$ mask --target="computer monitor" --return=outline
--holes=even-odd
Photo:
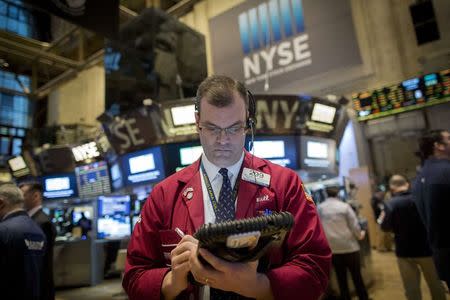
[[[84,198],[106,194],[111,193],[111,187],[110,180],[107,163],[103,161],[101,161],[81,166],[75,168],[76,177],[77,181],[77,185],[80,197]]]
[[[193,104],[189,104],[191,105],[178,106],[170,108],[172,119],[174,126],[181,126],[195,124],[195,105]]]
[[[20,155],[15,157],[8,160],[7,162],[13,176],[17,178],[20,177],[26,176],[30,174],[30,170],[25,161],[23,157],[23,156]]]
[[[85,217],[88,219],[92,220],[93,218],[93,207],[91,206],[77,206],[73,208],[72,217],[72,221],[75,226],[81,218],[82,217],[82,213],[84,213]]]
[[[296,145],[296,140],[295,136],[259,136],[254,139],[252,154],[253,152],[255,156],[266,159],[276,164],[293,169],[298,169],[298,163]]]
[[[311,116],[311,120],[323,123],[329,124],[333,124],[335,117],[337,109],[336,107],[316,102],[313,105]]]
[[[78,196],[77,186],[76,182],[75,173],[67,173],[65,174],[51,175],[47,175],[42,177],[43,194],[44,198],[49,199],[54,199],[73,198]]]
[[[308,136],[300,136],[300,169],[308,171],[317,171],[326,173],[330,173],[336,172],[336,143],[334,140],[330,139]]]
[[[100,239],[121,239],[130,235],[131,233],[130,207],[131,201],[131,197],[127,194],[122,196],[99,196],[97,204],[97,237]]]
[[[124,155],[121,159],[122,163],[122,169],[124,173],[124,179],[125,185],[129,185],[158,182],[165,177],[164,165],[160,146],[147,149],[135,152]]]

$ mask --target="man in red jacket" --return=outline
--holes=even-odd
[[[267,299],[317,299],[327,286],[330,267],[331,253],[311,198],[305,192],[301,181],[296,172],[253,156],[244,150],[245,132],[254,125],[254,103],[249,104],[247,89],[240,83],[226,76],[212,76],[204,80],[197,90],[196,124],[204,152],[198,161],[155,186],[142,211],[140,220],[135,227],[129,246],[123,285],[130,299],[172,299],[176,297],[188,299],[240,299],[246,298]],[[226,220],[252,217],[274,211],[289,211],[294,217],[295,223],[280,248],[271,249],[264,258],[264,268],[257,266],[263,262],[231,263],[216,257],[204,249],[197,249],[198,241],[192,236],[202,224]],[[188,273],[205,286],[200,287],[189,284]],[[197,255],[202,256],[210,265],[203,265]],[[181,229],[186,235],[181,238],[175,228]],[[261,176],[257,179],[249,174],[254,171]]]

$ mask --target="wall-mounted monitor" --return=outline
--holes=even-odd
[[[162,155],[161,147],[154,147],[148,149],[126,154],[121,158],[124,181],[126,185],[130,185],[157,182],[165,178],[165,173]]]
[[[97,208],[97,237],[100,239],[120,239],[129,236],[131,233],[131,220],[130,218],[131,198],[128,194],[121,196],[102,196],[98,197]]]
[[[298,169],[298,163],[296,145],[296,140],[295,136],[259,136],[255,138],[252,152],[255,156],[266,159],[276,164],[293,169]],[[245,144],[248,146],[248,143]]]
[[[78,196],[77,186],[76,182],[75,173],[67,173],[65,174],[51,175],[47,175],[42,177],[42,185],[44,190],[43,194],[44,198],[48,199],[52,199],[73,198]]]
[[[8,160],[8,165],[11,171],[13,176],[17,178],[19,177],[23,177],[29,175],[30,175],[31,172],[24,159],[23,156],[20,155],[15,157]]]
[[[315,102],[313,105],[311,116],[311,120],[320,122],[328,124],[333,124],[337,110],[336,107]]]
[[[193,141],[195,142],[190,142],[167,144],[165,145],[166,165],[167,175],[170,175],[190,165],[200,158],[203,151],[199,141]]]
[[[322,172],[325,174],[333,173],[336,172],[336,142],[331,139],[307,136],[300,136],[300,169],[307,171],[315,171]]]
[[[173,107],[170,109],[172,118],[172,123],[173,121],[174,126],[179,126],[190,125],[195,124],[195,108],[194,104],[190,104],[192,105],[179,106]]]
[[[111,192],[111,187],[110,180],[107,163],[103,161],[100,161],[89,164],[77,167],[75,169],[78,190],[79,192],[79,196],[83,198],[88,197],[100,195],[107,194]]]

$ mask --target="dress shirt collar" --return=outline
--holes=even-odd
[[[218,167],[208,160],[205,154],[203,152],[201,159],[201,161],[210,181],[212,182],[218,177],[219,173],[220,167]],[[242,152],[241,158],[234,164],[228,167],[227,167],[230,180],[236,175],[238,174],[241,168],[243,162],[244,156],[244,152]]]

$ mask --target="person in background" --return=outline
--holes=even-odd
[[[22,192],[14,184],[2,184],[0,187],[0,288],[0,299],[7,299],[36,300],[47,300],[41,296],[41,285],[46,243],[44,234],[37,224],[31,219],[23,209],[24,200]]]
[[[440,281],[435,267],[433,262],[425,228],[420,218],[416,207],[412,199],[408,181],[403,175],[395,174],[389,179],[389,188],[393,198],[386,205],[378,220],[378,222],[383,230],[394,232],[395,238],[395,249],[399,268],[403,284],[405,291],[405,295],[408,300],[421,299],[420,278],[422,272],[430,291],[433,300],[446,299],[444,288]]]
[[[318,205],[318,212],[326,235],[332,251],[332,263],[335,270],[340,291],[340,295],[341,299],[351,299],[347,278],[347,270],[349,271],[359,299],[368,299],[368,294],[361,274],[360,247],[358,241],[364,239],[366,233],[361,228],[355,213],[351,206],[337,198],[340,187],[330,186],[326,188],[328,197],[325,201]]]
[[[417,176],[413,186],[413,199],[417,207],[421,219],[424,223],[433,254],[433,258],[440,278],[446,282],[448,288],[450,285],[450,219],[449,215],[450,209],[450,132],[447,130],[436,130],[428,132],[419,140],[420,156],[423,166],[420,172]]]
[[[44,270],[42,276],[42,299],[51,300],[55,299],[55,294],[53,274],[53,251],[56,234],[56,229],[48,215],[46,215],[42,208],[43,194],[42,196],[43,190],[42,185],[38,183],[25,183],[20,185],[20,189],[22,190],[24,197],[24,207],[30,217],[40,226],[46,237],[47,245],[45,255],[45,261]]]
[[[226,76],[210,76],[201,83],[197,92],[195,118],[203,153],[196,162],[162,181],[154,187],[142,210],[140,221],[136,223],[129,245],[123,285],[130,299],[216,299],[241,299],[245,297],[261,299],[302,299],[307,300],[319,298],[327,286],[331,259],[331,252],[316,212],[316,208],[310,196],[306,194],[299,176],[293,171],[252,155],[244,149],[245,133],[254,127],[252,117],[253,105],[244,85]],[[233,263],[220,259],[205,249],[198,249],[198,240],[192,236],[203,224],[253,217],[278,211],[288,211],[294,216],[294,225],[279,248],[272,249],[261,260],[243,263]],[[187,279],[190,273],[202,286],[194,285]],[[210,264],[202,264],[199,255]]]
[[[77,223],[77,227],[78,226],[81,228],[82,232],[82,236],[87,237],[88,233],[92,228],[92,221],[86,217],[84,212],[81,212],[81,216]]]

